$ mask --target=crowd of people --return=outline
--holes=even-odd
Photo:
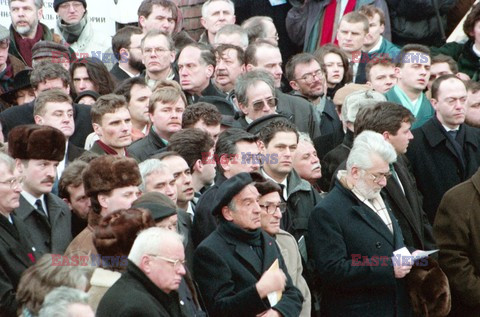
[[[202,4],[200,22],[205,30],[197,42],[183,27],[183,14],[175,0],[145,0],[130,4],[138,14],[138,23],[119,25],[113,38],[94,30],[85,0],[53,0],[57,21],[53,30],[41,23],[44,0],[9,0],[11,27],[0,27],[0,317],[215,316],[261,317],[328,316],[480,316],[480,242],[478,228],[480,221],[480,6],[472,4],[462,23],[466,41],[445,43],[446,17],[457,1],[446,0],[406,5],[409,1],[379,0],[207,0]]]

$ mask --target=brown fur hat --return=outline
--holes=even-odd
[[[30,125],[20,125],[11,130],[8,135],[8,145],[9,153],[13,158],[26,160],[33,159],[41,160],[62,161],[65,155],[66,140],[64,134],[59,130],[50,126]]]
[[[104,155],[97,158],[93,159],[85,169],[83,175],[83,181],[85,193],[89,198],[99,193],[108,192],[114,189],[131,186],[138,186],[141,182],[141,177],[137,162],[132,158],[110,155]]]
[[[440,269],[438,262],[431,257],[426,259],[422,259],[416,262],[411,271],[406,277],[407,286],[413,309],[416,317],[443,317],[449,314],[451,307],[451,296],[448,279],[444,272]]]

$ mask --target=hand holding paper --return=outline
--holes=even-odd
[[[269,269],[264,273],[256,285],[257,291],[261,298],[269,297],[268,298],[271,306],[274,306],[281,299],[283,290],[284,290],[286,282],[286,276],[283,271],[279,267],[279,263],[277,258],[273,263]]]

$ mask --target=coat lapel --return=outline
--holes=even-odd
[[[372,210],[366,205],[360,206],[354,206],[352,207],[355,212],[370,226],[381,235],[390,243],[394,245],[394,238],[392,234],[388,228],[379,216]],[[391,216],[393,222],[393,215],[390,214],[390,218]]]
[[[252,272],[256,273],[257,277],[262,275],[261,267],[262,269],[263,264],[261,260],[260,260],[253,249],[248,245],[242,242],[241,243],[237,243],[235,246],[235,251],[248,265],[248,266]]]

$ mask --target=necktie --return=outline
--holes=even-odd
[[[48,218],[48,216],[42,205],[42,203],[40,199],[37,199],[35,203],[36,209],[41,212],[41,214]]]
[[[448,131],[448,134],[455,140],[456,140],[457,130],[452,130]]]

